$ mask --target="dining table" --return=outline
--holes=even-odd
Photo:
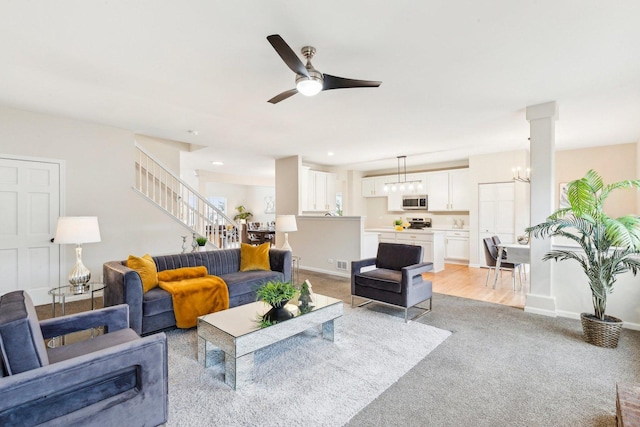
[[[495,245],[498,250],[494,278],[493,289],[496,288],[500,267],[502,261],[514,264],[530,264],[530,244],[525,245],[513,243],[500,243]]]
[[[273,242],[275,234],[275,228],[260,228],[258,229],[251,229],[246,232],[255,235],[259,240],[259,244],[262,244],[266,242]]]

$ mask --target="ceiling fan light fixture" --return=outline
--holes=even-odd
[[[300,76],[300,77],[296,79],[296,89],[302,94],[306,96],[313,96],[319,93],[322,89],[322,82],[314,76],[308,78],[304,76]]]

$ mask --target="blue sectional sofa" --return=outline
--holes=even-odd
[[[235,248],[219,250],[160,256],[153,257],[158,271],[187,267],[206,266],[209,275],[219,276],[226,282],[229,293],[229,306],[233,307],[256,301],[256,290],[265,283],[271,280],[291,281],[291,252],[277,249],[269,249],[269,259],[271,270],[240,271],[240,249]],[[137,271],[127,267],[127,261],[113,261],[103,264],[103,279],[106,286],[104,290],[104,306],[129,304],[130,327],[139,334],[145,335],[175,326],[176,322],[171,294],[158,287],[144,293],[140,276]]]

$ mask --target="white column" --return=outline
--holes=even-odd
[[[555,123],[559,115],[556,102],[551,102],[526,107],[526,118],[530,123],[530,161],[531,173],[530,206],[530,219],[532,225],[544,222],[548,215],[555,211]],[[543,255],[551,249],[551,239],[531,239],[530,292],[527,296],[525,311],[552,316],[556,316],[556,309],[555,298],[552,293],[551,273],[552,261],[542,261]]]

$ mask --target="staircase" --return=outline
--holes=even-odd
[[[187,247],[192,246],[194,237],[205,237],[207,241],[206,247],[217,249],[235,247],[239,247],[241,239],[241,226],[231,219],[158,161],[148,152],[143,148],[136,144],[135,149],[135,190],[148,200],[187,228],[192,236],[187,236],[186,243]]]

